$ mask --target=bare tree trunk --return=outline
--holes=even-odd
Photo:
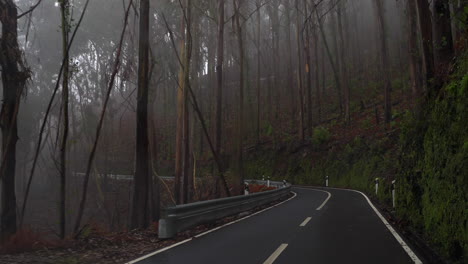
[[[239,94],[238,111],[237,130],[236,163],[236,173],[237,185],[235,189],[239,195],[243,195],[243,187],[244,183],[243,174],[243,116],[244,86],[244,54],[242,28],[240,22],[240,8],[243,0],[233,0],[233,3],[235,11],[235,30],[237,34],[238,45],[239,55],[239,63],[240,67],[239,72]]]
[[[320,16],[317,7],[315,10],[316,17],[318,22],[319,28],[321,34],[323,46],[324,46],[333,72],[333,76],[335,81],[336,88],[338,95],[338,104],[340,108],[340,114],[342,113],[341,94],[341,83],[337,67],[333,58],[332,53],[325,34],[322,18]],[[315,6],[315,0],[314,2],[313,0],[314,4]],[[324,84],[323,89],[325,86]],[[325,80],[325,78],[322,79]]]
[[[285,0],[283,4],[285,6],[286,18],[286,43],[288,60],[287,71],[287,86],[290,90],[290,94],[289,96],[291,101],[290,112],[290,117],[292,128],[296,129],[297,125],[297,120],[296,116],[297,108],[296,110],[297,105],[296,100],[297,96],[294,85],[293,61],[293,50],[291,42],[291,25],[292,21],[291,16],[291,11],[290,0]]]
[[[295,7],[297,12],[296,23],[296,27],[297,49],[297,57],[298,61],[297,74],[297,80],[298,90],[299,94],[298,94],[300,102],[300,106],[299,114],[300,112],[299,129],[299,136],[300,140],[304,141],[305,140],[304,129],[304,95],[302,81],[302,73],[301,50],[301,40],[300,33],[301,35],[300,24],[301,24],[299,4],[299,0],[295,0]]]
[[[189,92],[188,92],[190,84],[190,65],[192,48],[191,23],[191,0],[186,0],[186,5],[184,13],[184,17],[186,25],[185,49],[183,66],[184,82],[183,88],[184,98],[184,128],[183,137],[184,145],[183,154],[184,158],[183,163],[184,170],[183,175],[183,190],[181,200],[183,204],[187,204],[190,199],[190,180],[192,172],[190,169],[191,150],[190,141],[189,106]]]
[[[315,65],[314,69],[315,77],[314,76],[315,81],[316,95],[317,115],[317,123],[321,123],[321,118],[322,112],[321,114],[322,108],[321,103],[320,88],[319,67],[318,40],[317,30],[314,23],[312,32],[314,43],[314,55]],[[310,10],[312,11],[310,12],[315,12],[315,10]],[[313,9],[317,7],[313,6]]]
[[[152,176],[150,180],[152,181],[149,187],[151,194],[151,198],[152,220],[154,222],[159,221],[160,217],[161,197],[160,185],[161,181],[156,173],[157,159],[158,159],[157,154],[157,144],[156,127],[153,120],[151,121],[152,129],[152,134],[149,138],[153,140],[150,143],[150,156]]]
[[[24,90],[26,83],[30,76],[29,69],[25,66],[18,42],[17,8],[13,0],[8,0],[4,1],[0,1],[0,21],[2,24],[2,29],[0,41],[1,52],[0,53],[1,78],[3,87],[3,95],[2,106],[0,116],[0,126],[2,134],[2,143],[1,168],[0,166],[1,195],[0,228],[1,232],[0,241],[4,241],[16,232],[17,226],[15,183],[16,163],[16,146],[18,139],[17,117],[19,110],[21,96]]]
[[[422,37],[423,56],[424,62],[424,69],[425,73],[424,84],[429,94],[432,93],[432,87],[431,80],[433,79],[435,72],[434,60],[433,45],[433,36],[432,27],[431,12],[429,6],[428,0],[413,0],[417,2],[417,6],[419,25]]]
[[[390,66],[390,62],[388,58],[388,50],[386,36],[387,25],[386,24],[384,14],[384,8],[382,0],[375,0],[377,15],[379,29],[380,51],[381,62],[382,72],[382,76],[384,83],[384,110],[385,122],[386,124],[390,123],[391,119],[391,92],[392,88],[391,87],[390,72],[389,70]]]
[[[421,63],[419,51],[418,38],[417,20],[416,3],[412,0],[408,0],[407,3],[408,31],[408,43],[410,63],[410,70],[412,93],[412,97],[414,102],[422,96],[422,72]]]
[[[215,95],[216,100],[215,111],[216,116],[214,121],[215,123],[215,127],[214,144],[216,155],[221,158],[221,139],[222,105],[223,79],[224,48],[224,4],[225,0],[218,0],[218,23],[217,56],[216,66],[217,82],[217,89]],[[216,191],[215,195],[219,198],[220,192]],[[217,179],[216,189],[218,191],[219,183]]]
[[[191,31],[193,47],[193,61],[191,74],[194,91],[199,98],[204,96],[200,85],[199,73],[201,69],[201,62],[205,62],[201,58],[201,51],[200,47],[201,43],[200,37],[201,31],[200,29],[201,21],[198,13],[191,11],[194,13],[190,15],[193,16],[191,24],[193,25],[193,29]],[[190,176],[188,180],[188,201],[191,202],[194,192],[194,174],[196,162],[196,155],[197,151],[201,156],[203,152],[203,129],[200,125],[197,130],[195,124],[194,120],[196,112],[191,111],[190,115],[191,123],[191,140],[192,144],[191,161],[190,165],[191,169]],[[196,148],[196,143],[195,138],[199,139],[198,140],[198,151]]]
[[[60,147],[60,186],[59,209],[59,234],[62,239],[65,239],[66,225],[66,216],[65,212],[66,208],[66,188],[67,166],[67,146],[69,126],[69,110],[68,106],[69,102],[69,61],[68,42],[70,26],[69,23],[70,16],[69,9],[70,8],[68,0],[60,1],[62,36],[62,50],[64,59],[66,62],[64,66],[64,75],[62,85],[62,106],[63,122],[62,135]]]
[[[310,37],[309,24],[306,20],[304,23],[305,32],[304,45],[304,49],[306,57],[305,69],[306,73],[307,88],[307,98],[306,96],[307,104],[307,124],[308,136],[312,138],[312,113],[313,115],[312,106],[312,76],[311,67],[310,42]],[[304,0],[304,10],[307,18],[309,14],[308,11],[308,7],[307,0]]]
[[[148,211],[149,195],[149,179],[150,175],[149,170],[149,152],[148,147],[149,143],[148,136],[148,100],[149,78],[149,8],[150,10],[149,0],[140,0],[140,5],[139,10],[140,14],[139,27],[139,46],[138,69],[137,111],[136,116],[136,164],[134,180],[133,201],[131,220],[131,229],[141,228],[145,228],[149,226],[150,215]]]
[[[343,101],[345,117],[345,122],[349,125],[351,121],[350,104],[350,89],[348,81],[348,73],[347,69],[348,57],[346,50],[347,50],[343,29],[343,24],[342,20],[345,19],[344,2],[342,1],[338,3],[337,9],[338,27],[338,31],[340,40],[341,52],[341,56],[340,70],[341,80],[344,96]]]
[[[185,48],[185,36],[186,26],[185,19],[183,16],[181,22],[181,27],[180,31],[182,36],[180,40],[180,54],[181,62],[179,74],[179,80],[177,90],[177,111],[176,136],[175,159],[175,174],[174,193],[176,204],[182,203],[183,188],[184,160],[184,129],[185,119],[184,121],[185,113],[185,104],[186,100],[184,91],[186,87],[184,87],[185,83],[184,66],[184,61],[186,49]]]
[[[321,98],[325,98],[326,83],[327,79],[326,72],[326,64],[325,55],[326,51],[324,41],[322,38],[321,47],[321,88]],[[326,113],[323,114],[326,116]]]
[[[343,63],[340,59],[339,52],[338,38],[337,29],[337,17],[338,15],[336,11],[330,11],[330,23],[332,42],[332,47],[334,51],[334,56],[335,54],[334,60],[336,67],[336,73],[337,77],[340,81],[336,88],[338,97],[337,100],[340,112],[340,117],[344,116],[343,115],[343,99],[342,95],[343,91],[343,85],[341,77],[341,68]],[[342,1],[340,0],[331,0],[330,3],[330,10],[334,10],[337,4],[337,1]]]
[[[257,38],[256,42],[257,50],[257,76],[256,80],[257,96],[257,110],[256,131],[256,136],[257,144],[260,143],[260,123],[261,107],[260,109],[261,101],[261,46],[260,48],[261,42],[261,15],[260,11],[261,5],[260,1],[256,0],[257,14]]]

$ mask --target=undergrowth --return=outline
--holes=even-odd
[[[452,263],[468,263],[468,52],[459,58],[449,82],[442,89],[437,99],[428,100],[418,110],[398,112],[396,120],[387,128],[388,132],[380,137],[356,137],[350,142],[330,140],[332,134],[324,127],[315,128],[310,147],[291,152],[288,148],[262,149],[250,155],[246,165],[246,172],[252,179],[261,175],[271,175],[273,179],[279,180],[286,179],[294,184],[307,184],[323,186],[328,175],[330,186],[356,189],[364,192],[390,207],[392,203],[391,192],[391,182],[396,179],[396,215],[413,230],[422,235],[442,257]],[[375,194],[375,177],[380,179],[379,193]],[[372,128],[372,123],[367,120],[364,129]]]

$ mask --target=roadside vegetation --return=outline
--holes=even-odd
[[[393,123],[386,128],[379,128],[375,122],[372,110],[360,117],[362,125],[351,128],[335,122],[325,123],[315,130],[309,144],[286,141],[281,143],[284,147],[265,146],[249,153],[249,161],[246,166],[249,175],[272,175],[275,180],[286,179],[294,184],[321,186],[325,186],[325,176],[329,177],[330,187],[349,188],[362,191],[381,203],[384,208],[392,213],[402,227],[418,234],[446,260],[455,263],[465,263],[468,259],[468,65],[468,51],[457,58],[452,72],[437,97],[424,103],[421,110],[412,109],[404,102],[394,110]],[[396,208],[392,209],[391,183],[396,179]],[[379,192],[375,194],[375,178],[379,178]]]

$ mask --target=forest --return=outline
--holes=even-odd
[[[433,255],[434,263],[468,263],[468,0],[64,0],[0,0],[0,89],[2,93],[0,120],[1,138],[0,197],[0,262],[25,263],[15,257],[19,254],[34,259],[51,253],[42,249],[89,248],[102,246],[92,244],[90,237],[105,237],[111,246],[138,243],[137,237],[156,234],[162,208],[244,194],[245,180],[266,178],[298,185],[323,186],[326,177],[332,187],[356,189],[369,195],[401,230]],[[71,259],[43,263],[98,263],[79,249]],[[117,256],[107,263],[127,262],[132,256]],[[392,207],[391,189],[395,181],[396,207]],[[374,193],[375,178],[380,180],[382,192]]]

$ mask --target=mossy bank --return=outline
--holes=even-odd
[[[421,110],[407,110],[396,125],[392,124],[383,136],[370,138],[359,136],[345,143],[330,139],[327,129],[322,127],[315,130],[311,139],[304,144],[292,141],[258,146],[250,151],[245,165],[246,177],[257,178],[263,175],[279,180],[285,179],[295,184],[323,185],[325,176],[329,177],[330,186],[358,189],[365,192],[389,207],[392,203],[390,187],[391,181],[396,180],[396,207],[394,214],[409,226],[413,230],[422,235],[435,250],[446,260],[451,263],[468,263],[468,54],[463,54],[455,65],[454,72],[440,92],[437,98],[429,100],[422,105]],[[375,195],[374,179],[379,177],[380,185],[378,195]]]

